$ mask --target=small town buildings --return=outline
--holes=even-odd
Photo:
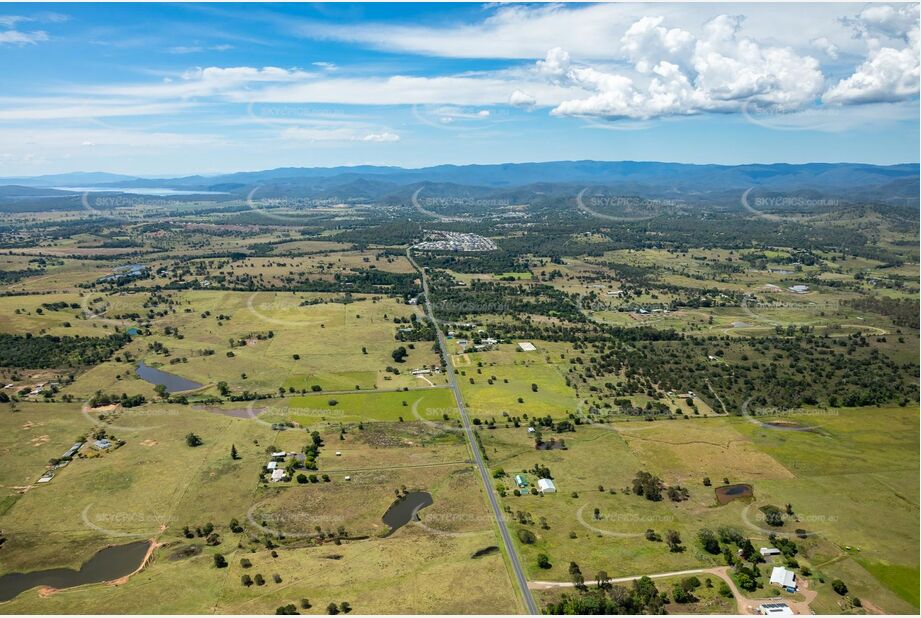
[[[287,476],[285,470],[281,469],[276,469],[272,471],[271,480],[273,482],[278,482],[286,480]]]
[[[98,450],[106,450],[112,446],[112,442],[105,438],[103,438],[93,442],[92,447]]]
[[[787,604],[778,602],[776,603],[764,603],[758,607],[758,613],[765,616],[772,615],[794,615],[793,611]]]
[[[284,459],[287,455],[288,454],[284,451],[281,451],[277,452],[273,452],[271,455],[272,458],[277,460],[278,459]]]
[[[795,285],[788,288],[790,291],[799,294],[804,294],[809,291],[809,287],[806,285],[799,284],[801,285]]]
[[[776,548],[772,547],[760,547],[760,553],[762,557],[772,556],[781,554],[780,550]]]
[[[515,481],[517,485],[519,488],[523,488],[528,486],[528,483],[524,476],[520,474],[519,474],[515,476]]]
[[[556,493],[556,488],[554,484],[550,479],[543,478],[538,480],[538,488],[540,492],[544,494],[549,493]]]
[[[783,567],[773,567],[770,579],[771,585],[777,585],[783,587],[788,592],[794,593],[797,588],[796,577],[795,573]]]
[[[273,471],[277,469],[277,466],[278,462],[274,461],[270,461],[269,463],[268,461],[266,468]]]
[[[519,349],[523,352],[529,352],[536,351],[536,346],[530,342],[524,341],[518,343]]]
[[[528,427],[527,429],[527,433],[529,434],[533,434],[536,433],[536,429],[533,427]]]

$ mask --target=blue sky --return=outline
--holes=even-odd
[[[919,147],[919,41],[917,4],[700,4],[601,5],[389,4],[210,4],[158,5],[2,4],[0,12],[0,177],[93,169],[143,175],[211,173],[279,167],[379,164],[415,167],[443,163],[489,163],[569,159],[648,160],[711,163],[850,161],[878,163],[917,162]]]

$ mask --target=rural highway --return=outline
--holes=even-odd
[[[430,298],[428,280],[424,271],[411,256],[411,249],[407,248],[406,255],[413,266],[420,274],[425,301],[425,310],[436,331],[437,338],[446,369],[446,374],[460,414],[466,438],[491,506],[501,536],[506,548],[522,598],[529,614],[540,614],[530,591],[529,586],[515,546],[512,540],[497,498],[493,490],[489,474],[479,444],[476,439],[452,365],[445,337],[439,323],[435,317]]]

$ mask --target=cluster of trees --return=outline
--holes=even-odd
[[[417,293],[416,274],[393,273],[375,269],[335,273],[332,279],[321,278],[312,273],[298,272],[281,276],[280,283],[267,279],[262,275],[256,275],[246,272],[234,273],[230,275],[207,275],[212,284],[209,289],[241,291],[281,291],[304,292],[327,292],[361,294],[387,294],[404,295]],[[200,287],[200,283],[195,279],[186,280],[173,270],[177,277],[166,284],[165,288],[171,290],[196,289]]]
[[[311,442],[304,447],[305,458],[304,467],[309,470],[316,470],[317,468],[316,459],[319,457],[320,449],[324,444],[323,440],[318,431],[312,431],[310,435],[311,437]]]
[[[347,602],[342,602],[338,604],[332,602],[327,605],[326,611],[328,615],[335,615],[341,613],[350,613],[352,609],[351,605]]]
[[[276,610],[276,615],[299,615],[298,607],[291,603],[286,605],[278,607]],[[305,598],[300,600],[300,609],[306,610],[311,608],[312,606],[309,600]]]
[[[695,602],[699,599],[694,595],[694,591],[702,585],[699,579],[694,576],[689,576],[672,585],[672,599],[677,603],[682,604]]]
[[[102,337],[33,335],[29,333],[22,335],[0,333],[0,367],[31,369],[47,369],[96,365],[106,361],[116,352],[131,340],[129,335],[120,333]]]
[[[194,530],[188,525],[183,527],[183,535],[185,538],[192,539],[197,537],[205,539],[206,544],[213,546],[221,544],[221,537],[215,530],[214,526],[210,521],[202,526],[195,526]],[[216,554],[215,563],[218,568],[222,568],[226,565],[226,561],[220,554]],[[218,564],[218,560],[218,555],[224,566]]]
[[[588,390],[592,398],[590,404],[594,409],[617,411],[616,403],[625,397],[642,394],[654,396],[663,391],[683,392],[690,389],[702,397],[714,390],[719,393],[723,406],[714,398],[708,401],[714,410],[740,412],[745,401],[749,401],[750,414],[765,408],[786,409],[825,403],[831,407],[873,405],[897,401],[903,404],[917,399],[917,362],[897,362],[863,336],[835,337],[806,335],[768,337],[753,339],[718,337],[670,337],[666,330],[656,339],[652,337],[626,345],[618,333],[595,334],[592,341],[586,333],[571,332],[577,353],[571,357],[567,381],[574,388]],[[708,355],[727,360],[723,362],[708,361]]]
[[[44,272],[43,270],[35,269],[31,269],[20,270],[0,271],[0,285],[10,285],[26,278],[38,275]]]
[[[663,614],[666,596],[658,590],[652,580],[645,576],[633,582],[632,586],[626,587],[610,584],[605,577],[598,577],[599,584],[598,588],[580,590],[578,594],[564,594],[558,602],[551,602],[545,606],[544,613],[551,615],[626,615]]]
[[[509,272],[522,272],[528,269],[527,264],[523,262],[516,256],[508,252],[500,250],[482,253],[472,253],[464,255],[438,255],[427,253],[419,257],[418,261],[423,267],[445,269],[460,273],[490,273],[497,274]]]
[[[146,398],[141,394],[129,396],[124,392],[120,395],[110,394],[106,394],[97,390],[88,402],[88,406],[92,408],[111,405],[120,405],[125,408],[137,407],[146,403]]]
[[[587,318],[582,312],[579,305],[577,295],[564,292],[548,285],[540,284],[535,285],[511,284],[480,281],[473,281],[468,287],[455,287],[453,279],[433,276],[431,290],[434,311],[440,318],[455,319],[478,314],[495,314],[512,315],[522,319],[525,315],[547,316],[575,323],[587,322]]]
[[[662,498],[662,492],[664,485],[660,478],[646,471],[638,471],[632,482],[632,492],[639,496],[644,496],[647,500],[654,501],[660,501]]]
[[[886,296],[875,295],[873,296],[862,296],[847,303],[858,310],[872,312],[890,318],[895,325],[906,328],[918,328],[918,302],[909,298],[894,298]]]
[[[758,581],[761,575],[758,564],[764,562],[764,558],[755,548],[750,539],[734,528],[727,526],[718,528],[716,532],[705,528],[698,531],[697,539],[703,550],[712,555],[722,554],[726,564],[733,567],[732,575],[741,589],[748,591],[753,591],[759,586]],[[769,538],[772,545],[781,551],[787,561],[787,567],[794,568],[799,566],[794,557],[798,552],[798,547],[794,541],[771,534]]]
[[[701,529],[698,533],[698,540],[705,551],[714,555],[722,553],[727,565],[731,566],[743,561],[759,562],[763,560],[760,554],[755,549],[750,539],[734,528],[727,526],[719,528],[715,533],[708,529]]]

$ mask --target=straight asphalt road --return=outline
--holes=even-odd
[[[504,543],[523,599],[529,614],[540,614],[531,594],[518,554],[507,527],[502,511],[492,487],[489,474],[467,413],[449,354],[445,337],[432,309],[427,278],[424,271],[411,256],[411,250],[407,248],[407,258],[419,273],[422,281],[426,312],[436,331],[437,338],[446,369],[446,374],[460,414],[465,435],[479,472],[497,524]]]

